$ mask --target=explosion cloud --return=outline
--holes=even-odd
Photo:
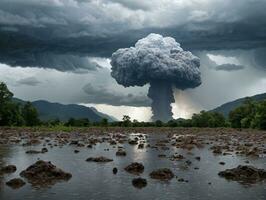
[[[158,34],[151,33],[146,37],[138,41],[134,47],[119,49],[112,54],[111,62],[112,68],[111,76],[115,78],[118,83],[126,87],[133,86],[142,86],[148,83],[150,84],[148,95],[148,97],[152,99],[152,108],[153,114],[152,121],[158,120],[167,121],[172,119],[171,103],[175,102],[173,94],[172,87],[175,87],[182,90],[189,88],[195,88],[201,84],[201,76],[199,68],[200,66],[200,59],[188,51],[184,51],[173,37],[164,37]]]

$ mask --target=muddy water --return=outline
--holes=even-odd
[[[31,146],[13,145],[0,145],[0,165],[13,164],[17,166],[17,170],[15,173],[1,177],[0,196],[0,200],[25,199],[51,200],[90,199],[104,200],[115,199],[180,199],[185,200],[200,199],[204,200],[208,199],[235,200],[239,199],[244,200],[258,199],[266,200],[266,183],[262,182],[251,186],[243,185],[233,181],[228,181],[218,176],[217,173],[222,170],[235,167],[240,164],[246,164],[245,161],[249,160],[251,165],[260,168],[266,168],[266,158],[248,158],[243,156],[229,155],[225,156],[219,155],[215,155],[210,151],[208,145],[200,149],[194,148],[190,152],[170,146],[170,150],[158,150],[151,148],[138,149],[136,145],[130,145],[126,143],[118,146],[124,146],[127,153],[127,157],[117,157],[115,154],[117,147],[113,148],[109,143],[99,143],[91,149],[84,147],[79,147],[68,145],[61,147],[48,148],[48,152],[44,154],[38,154],[34,155],[24,153],[28,150],[40,150],[44,145]],[[40,188],[34,188],[28,182],[24,187],[14,190],[5,185],[5,182],[12,178],[19,177],[19,173],[30,165],[37,161],[37,159],[49,161],[65,171],[72,173],[72,178],[66,182],[60,182],[52,186]],[[145,188],[139,189],[132,186],[132,180],[137,175],[132,175],[124,171],[123,168],[133,162],[141,162],[146,167],[141,177],[146,178],[148,183]],[[149,178],[149,173],[153,170],[162,167],[166,167],[171,169],[178,178],[183,178],[189,181],[188,183],[180,182],[175,178],[170,181],[162,181],[154,180]],[[104,156],[114,159],[114,162],[104,163],[94,163],[84,161],[88,158],[93,156]],[[165,154],[168,156],[178,152],[186,157],[183,161],[171,161],[167,158],[159,158],[158,154]],[[187,169],[184,168],[184,162],[189,159],[193,163]],[[150,143],[158,139],[159,135],[149,135]],[[112,172],[113,167],[118,167],[118,172],[115,176]],[[196,160],[194,156],[201,156],[201,161]],[[219,165],[220,161],[226,162],[226,165]],[[77,149],[81,151],[76,154],[73,151]],[[194,169],[196,167],[200,168],[198,170]],[[105,151],[108,147],[109,151]]]

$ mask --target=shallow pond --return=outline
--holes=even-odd
[[[43,144],[33,146],[11,145],[0,145],[0,165],[13,164],[17,166],[17,170],[14,174],[5,175],[0,178],[1,185],[0,190],[0,200],[25,199],[51,200],[90,199],[104,200],[115,199],[180,199],[185,200],[200,199],[204,200],[208,199],[235,200],[239,199],[244,200],[258,199],[266,200],[266,186],[265,182],[258,183],[250,186],[240,184],[237,182],[225,180],[217,175],[219,171],[234,167],[244,163],[248,159],[253,166],[265,169],[266,163],[265,157],[259,158],[248,158],[243,156],[229,155],[224,156],[220,155],[215,155],[210,151],[208,146],[199,149],[195,148],[189,152],[184,150],[175,148],[170,145],[168,150],[163,150],[151,148],[138,149],[137,145],[119,144],[119,146],[124,146],[128,156],[122,157],[115,156],[118,147],[107,143],[98,143],[93,148],[79,147],[71,145],[48,147],[49,152],[42,154],[26,154],[25,151],[30,150],[40,150],[43,146]],[[26,168],[37,161],[37,159],[50,161],[58,167],[72,174],[72,178],[66,182],[59,182],[49,187],[35,188],[28,183],[19,189],[14,190],[5,185],[5,182],[12,178],[19,177],[19,173]],[[148,185],[141,189],[136,188],[132,186],[132,179],[138,176],[127,173],[123,168],[133,162],[141,162],[145,166],[145,170],[140,176],[147,179]],[[161,181],[152,179],[148,176],[151,171],[163,167],[170,168],[177,177],[169,181]],[[96,156],[104,156],[114,159],[114,162],[102,163],[85,162],[86,158]],[[158,154],[165,154],[168,156],[177,153],[184,155],[185,159],[181,161],[172,161],[167,158],[159,158]],[[158,139],[163,136],[150,134],[149,139],[150,143]],[[183,164],[188,159],[193,163],[186,169]],[[118,172],[115,176],[112,172],[113,167],[118,167]],[[178,182],[178,178],[183,178],[190,182]],[[194,156],[201,156],[201,161],[196,160]],[[225,162],[225,165],[219,165],[221,161]],[[79,153],[74,153],[74,150],[79,150]]]

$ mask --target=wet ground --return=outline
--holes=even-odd
[[[106,130],[89,130],[82,133],[78,132],[68,133],[52,133],[32,132],[28,130],[0,130],[0,167],[12,164],[18,168],[14,173],[0,175],[0,200],[19,199],[66,199],[95,199],[99,200],[110,199],[200,199],[239,199],[243,200],[258,199],[266,200],[266,181],[262,180],[252,183],[243,183],[235,181],[230,181],[217,175],[221,171],[241,165],[249,165],[266,170],[266,133],[257,131],[239,131],[223,129],[161,129],[157,130],[151,129],[145,130],[141,129],[123,130],[118,129]],[[65,171],[72,174],[72,178],[67,181],[61,180],[54,183],[41,186],[29,183],[27,179],[21,177],[19,173],[38,160],[51,161],[51,163]],[[168,168],[174,173],[175,177],[169,180],[160,180],[152,179],[149,175],[152,171],[161,168]],[[129,173],[123,169],[134,161],[144,164],[144,172],[137,175]],[[19,189],[12,189],[5,183],[12,178],[21,178],[27,183]],[[146,178],[147,184],[145,188],[137,188],[132,185],[132,180],[138,177]],[[114,160],[110,162],[86,162],[86,158],[103,156]],[[49,152],[39,153],[25,153],[30,150],[40,151],[45,147]],[[119,148],[126,152],[126,156],[117,156],[116,153]],[[113,174],[113,168],[117,168],[117,174]]]

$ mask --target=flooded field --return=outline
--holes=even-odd
[[[6,129],[0,130],[0,168],[10,165],[16,165],[16,170],[0,173],[0,200],[19,199],[49,199],[53,200],[64,199],[95,199],[99,200],[118,199],[180,199],[184,200],[193,199],[235,199],[247,200],[254,199],[266,200],[266,173],[255,170],[260,169],[266,169],[266,133],[257,131],[239,131],[228,129],[148,129],[89,129],[85,131],[75,131],[71,133]],[[39,160],[50,161],[52,165],[46,169],[56,167],[55,171],[42,177],[44,173],[35,177],[32,171],[26,169]],[[245,173],[249,173],[247,178],[242,174],[236,176],[218,173],[227,169],[237,168],[239,165],[255,167],[253,177],[253,168],[243,169]],[[14,178],[20,178],[25,184],[15,188],[5,183]],[[60,179],[59,167],[64,172],[73,175]],[[165,169],[164,173],[157,172],[158,169]],[[55,174],[55,180],[50,181],[51,176]],[[29,177],[22,173],[25,169]],[[135,162],[139,164],[129,165]]]

